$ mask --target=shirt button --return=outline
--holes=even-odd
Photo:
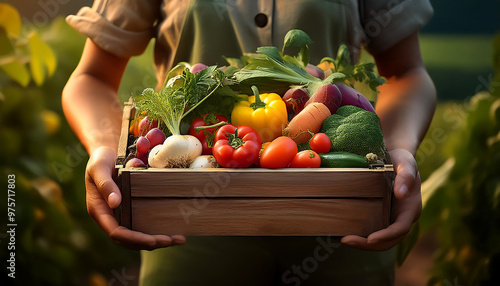
[[[260,13],[256,15],[254,19],[255,23],[258,27],[262,28],[266,26],[268,22],[268,17],[264,14],[262,13]]]

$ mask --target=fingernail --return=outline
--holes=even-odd
[[[108,204],[110,207],[114,207],[119,205],[120,202],[119,201],[118,195],[115,193],[113,192],[109,194],[108,199]]]
[[[408,188],[406,184],[403,184],[400,188],[399,190],[400,194],[404,197],[406,197],[406,196],[408,192]]]

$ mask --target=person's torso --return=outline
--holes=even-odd
[[[182,60],[193,64],[199,62],[209,65],[215,64],[222,65],[227,65],[223,57],[239,57],[248,52],[254,52],[260,46],[272,45],[281,48],[285,34],[291,29],[300,29],[306,32],[314,42],[310,47],[311,64],[317,64],[322,57],[335,57],[339,44],[346,44],[350,48],[353,60],[357,58],[363,35],[360,29],[357,1],[345,0],[264,0],[249,1],[245,0],[164,0],[162,7],[162,19],[158,22],[155,52],[155,60],[160,83],[170,68]]]

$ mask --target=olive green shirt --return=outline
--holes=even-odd
[[[128,57],[141,54],[152,38],[156,38],[155,47],[155,65],[158,78],[161,83],[170,68],[179,61],[194,63],[200,62],[210,65],[214,64],[225,65],[224,57],[238,57],[247,52],[254,52],[258,46],[271,45],[281,48],[285,34],[292,28],[303,29],[315,43],[310,46],[311,63],[316,64],[323,56],[335,57],[339,44],[346,44],[350,49],[353,61],[358,60],[360,48],[366,45],[373,51],[382,51],[393,45],[421,27],[429,20],[433,13],[429,0],[368,0],[364,1],[344,0],[254,0],[250,1],[234,0],[96,0],[91,8],[85,6],[75,15],[68,16],[67,22],[78,31],[91,39],[102,48],[121,57]]]

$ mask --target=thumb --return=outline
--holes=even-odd
[[[419,178],[419,174],[417,165],[415,160],[411,153],[405,150],[396,150],[390,155],[393,156],[393,162],[395,166],[396,175],[394,185],[394,191],[396,198],[401,199],[409,195],[412,190],[415,183]]]
[[[87,172],[92,182],[95,186],[110,208],[113,209],[120,205],[122,197],[119,189],[113,179],[114,168],[114,164],[116,157],[114,150],[108,147],[102,147],[95,150],[90,159],[87,168]]]

